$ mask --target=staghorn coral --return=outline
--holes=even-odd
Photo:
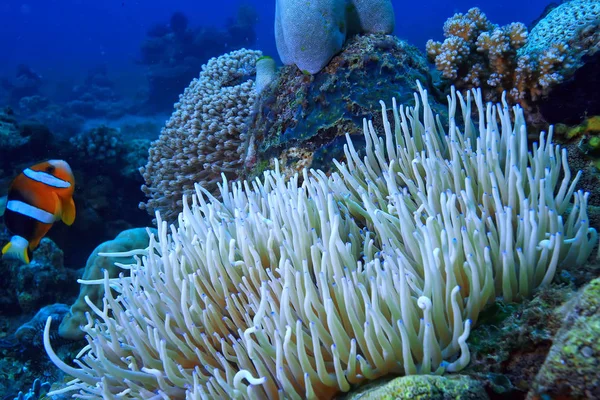
[[[145,181],[142,189],[149,199],[146,203],[141,203],[140,207],[147,210],[152,215],[157,209],[166,220],[173,220],[182,209],[182,195],[192,193],[194,183],[200,183],[210,191],[215,191],[222,173],[235,178],[245,156],[246,146],[246,120],[250,113],[255,98],[254,81],[249,78],[255,75],[256,60],[263,54],[259,51],[241,49],[211,59],[203,67],[199,77],[193,80],[175,105],[175,110],[163,129],[158,140],[151,144],[147,165],[139,170]]]
[[[527,132],[521,107],[484,105],[480,91],[450,95],[447,134],[429,106],[426,92],[421,88],[414,107],[393,107],[394,129],[388,121],[386,107],[382,102],[384,137],[378,137],[372,125],[364,121],[365,157],[359,157],[349,136],[345,152],[347,163],[334,162],[339,172],[303,171],[301,185],[298,174],[286,181],[277,168],[252,182],[221,183],[221,201],[197,184],[192,204],[184,201],[177,225],[168,226],[157,213],[159,235],[151,237],[149,247],[125,254],[139,256],[130,266],[131,276],[104,280],[105,296],[102,308],[95,308],[84,329],[89,344],[76,369],[65,364],[53,353],[46,328],[44,345],[55,364],[77,379],[63,391],[76,390],[85,398],[149,399],[252,398],[326,399],[357,384],[389,374],[426,374],[460,370],[470,362],[466,339],[482,308],[500,295],[508,302],[528,297],[536,288],[549,285],[559,266],[583,264],[598,241],[596,232],[588,226],[586,193],[574,192],[578,175],[572,182],[565,151],[552,143],[552,132],[543,135],[530,153],[527,147]],[[465,129],[461,132],[455,122],[462,115]],[[576,202],[564,219],[571,198]],[[471,119],[473,106],[478,117]]]

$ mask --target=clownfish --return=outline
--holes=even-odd
[[[71,169],[67,162],[60,160],[49,160],[35,165],[22,171],[11,183],[6,200],[4,215],[4,221],[7,228],[13,235],[9,243],[2,248],[2,257],[21,260],[28,265],[30,261],[34,250],[52,226],[55,221],[62,220],[65,224],[70,225],[74,222],[76,213],[73,197],[74,185],[74,177]]]

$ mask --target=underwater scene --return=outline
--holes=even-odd
[[[391,0],[223,0],[218,2],[179,0],[0,0],[0,400],[124,399],[517,400],[600,399],[600,27],[600,0],[411,1]]]

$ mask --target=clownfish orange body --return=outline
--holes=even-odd
[[[74,179],[71,167],[63,160],[50,160],[35,165],[26,169],[15,178],[11,184],[6,201],[4,216],[5,225],[13,235],[9,243],[2,248],[3,257],[20,260],[29,264],[32,252],[37,246],[56,220],[62,220],[65,224],[70,225],[74,222],[76,212],[73,199]]]

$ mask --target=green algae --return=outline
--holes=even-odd
[[[489,398],[481,382],[464,375],[435,376],[427,375],[410,376],[400,377],[388,381],[384,380],[375,382],[364,386],[356,392],[351,394],[344,398],[344,400],[447,400],[453,399],[460,400],[485,400]]]
[[[536,378],[533,390],[534,398],[556,398],[585,399],[592,398],[600,392],[600,278],[596,278],[581,290],[579,296],[564,306],[569,311],[561,329],[557,334],[549,353]]]

